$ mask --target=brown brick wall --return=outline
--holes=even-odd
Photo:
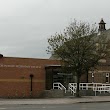
[[[38,97],[42,95],[42,93],[45,89],[45,80],[46,82],[45,75],[45,66],[52,65],[59,65],[60,63],[59,61],[46,59],[42,59],[26,58],[20,58],[2,57],[4,58],[0,58],[0,97],[18,97],[22,98],[25,97],[30,97],[30,91],[31,83],[30,74],[32,74],[34,75],[33,80],[33,87],[32,96],[34,97]],[[101,66],[97,67],[97,70],[95,70],[94,77],[94,82],[97,83],[106,83],[106,74],[107,72],[110,73],[110,66]],[[86,76],[87,75],[83,74],[80,81],[82,82],[86,82],[87,81]],[[90,73],[89,72],[88,78],[88,82],[92,82],[92,77]],[[110,81],[110,78],[109,79]]]
[[[102,66],[98,66],[96,70],[95,69],[94,78],[94,82],[97,83],[106,83],[106,73],[109,73],[109,84],[110,82],[110,66],[109,65],[106,65]],[[92,82],[92,75],[93,74],[89,73],[89,77],[88,78],[89,82]]]
[[[33,89],[32,93],[33,97],[39,97],[41,93],[45,90],[45,66],[48,65],[52,65],[59,64],[59,61],[44,59],[40,59],[24,58],[18,58],[2,57],[4,58],[0,58],[0,97],[30,97],[30,87],[31,83],[30,74],[32,74],[34,75],[33,80]]]
[[[110,65],[101,65],[97,67],[96,68],[94,71],[94,83],[106,83],[106,73],[109,73],[109,84],[110,82]],[[86,74],[83,74],[81,77],[80,82],[85,83],[83,82],[87,82],[87,79]],[[92,83],[93,80],[91,72],[89,72],[88,77],[88,82],[91,83]],[[108,59],[108,61],[109,61],[109,60]]]

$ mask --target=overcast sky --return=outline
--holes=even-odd
[[[110,0],[0,0],[0,53],[7,57],[16,57],[37,58],[48,58],[51,56],[46,53],[47,46],[48,44],[47,40],[50,36],[55,34],[55,32],[59,32],[63,30],[74,18],[79,21],[79,20],[84,21],[91,23],[97,23],[97,27],[100,20],[102,17],[106,23],[106,29],[110,28],[110,13],[109,15],[110,7]]]

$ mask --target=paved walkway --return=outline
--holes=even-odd
[[[43,99],[0,99],[0,105],[11,104],[66,104],[81,103],[87,103],[102,102],[110,102],[110,96],[87,96],[89,97],[75,98],[76,97],[70,98],[57,98]]]

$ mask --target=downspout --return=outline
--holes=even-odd
[[[31,74],[30,75],[31,82],[30,87],[30,95],[32,98],[32,91],[33,87],[32,83],[33,77],[35,75]]]

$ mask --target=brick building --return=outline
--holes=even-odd
[[[75,82],[75,77],[71,75],[73,74],[68,74],[62,73],[61,65],[59,60],[56,60],[55,56],[53,56],[49,59],[44,59],[26,58],[22,58],[8,57],[4,57],[4,56],[0,54],[0,97],[10,97],[8,98],[17,97],[21,97],[19,98],[28,97],[41,97],[44,91],[52,89],[52,86],[54,82],[61,82],[65,87],[70,82]],[[105,83],[110,83],[110,58],[106,58],[108,59],[102,59],[101,61],[101,65],[98,66],[96,70],[92,71],[89,72],[88,77],[86,75],[82,75],[80,82],[84,82]],[[109,38],[110,33],[110,29],[108,30],[105,29],[105,23],[102,18],[102,20],[99,24],[99,32],[104,33],[106,34],[109,39],[110,37]]]
[[[47,59],[43,59],[25,58],[19,58],[7,57],[3,57],[1,54],[0,56],[0,97],[28,97],[32,96],[33,97],[37,97],[41,96],[43,91],[47,88],[48,82],[48,75],[46,78],[46,73],[45,69],[49,67],[49,65],[58,65],[59,63],[59,61]]]
[[[27,98],[31,96],[34,97],[41,97],[42,93],[46,90],[48,90],[52,89],[52,86],[53,82],[60,82],[64,85],[65,85],[64,78],[65,76],[67,80],[66,84],[72,81],[73,82],[75,82],[76,81],[71,78],[73,78],[71,74],[68,75],[64,74],[60,74],[61,70],[61,68],[60,61],[56,60],[47,59],[43,59],[25,58],[21,58],[7,57],[3,57],[4,56],[0,55],[0,97],[7,97],[11,98],[14,97],[18,97],[23,98],[23,97]],[[109,83],[110,81],[109,75],[110,71],[110,60],[104,60],[102,64],[102,65],[99,66],[97,70],[94,71],[89,73],[88,78],[88,80],[84,74],[81,78],[80,82],[87,82],[87,81],[91,83],[91,82],[100,83]]]

